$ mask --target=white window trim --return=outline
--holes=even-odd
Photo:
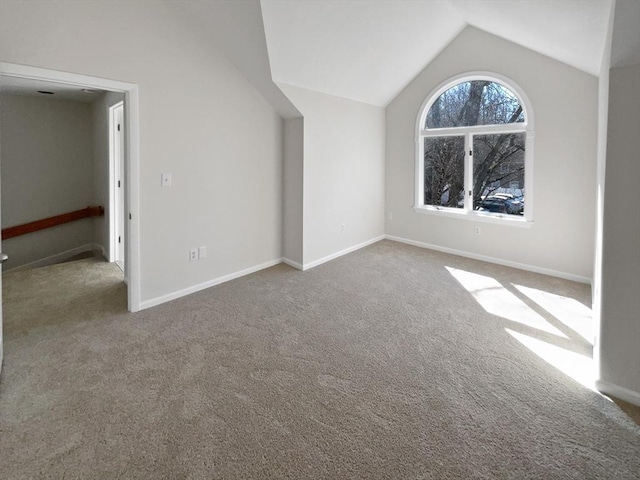
[[[502,75],[490,72],[475,71],[459,74],[443,82],[428,95],[418,111],[415,129],[415,195],[414,212],[419,213],[430,214],[447,217],[507,225],[522,226],[529,226],[533,223],[534,199],[533,183],[534,115],[531,103],[525,92],[516,82]],[[432,136],[465,136],[465,196],[467,196],[468,187],[472,184],[473,160],[467,153],[471,148],[471,139],[473,135],[506,133],[521,132],[526,133],[524,184],[525,193],[525,209],[522,217],[511,215],[475,211],[467,200],[463,209],[428,205],[424,205],[424,138]],[[525,122],[515,124],[425,129],[424,126],[429,109],[440,95],[457,84],[475,80],[485,80],[502,84],[517,96],[525,116]]]

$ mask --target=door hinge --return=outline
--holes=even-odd
[[[120,188],[121,184],[120,180],[118,180],[117,184],[118,188]]]
[[[131,212],[129,215],[129,220],[133,219],[132,218]]]
[[[119,236],[118,239],[118,243],[121,243],[121,236]]]
[[[119,123],[117,126],[117,130],[120,131],[121,130],[121,126]]]
[[[469,196],[472,196],[473,192],[472,194],[472,190],[469,190]]]
[[[471,156],[473,155],[473,154],[471,149],[469,152],[470,157]]]

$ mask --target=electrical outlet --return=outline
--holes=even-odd
[[[199,259],[203,259],[207,257],[207,248],[206,246],[202,246],[198,248],[198,257]]]
[[[198,249],[194,248],[189,250],[189,257],[190,261],[193,261],[198,259]]]
[[[341,226],[341,232],[344,232],[346,228],[346,224],[342,223]]]
[[[481,230],[479,226],[475,226],[474,229],[474,234],[478,236],[481,234]]]

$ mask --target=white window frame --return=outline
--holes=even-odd
[[[428,95],[418,111],[415,130],[415,195],[414,212],[477,221],[527,227],[533,223],[533,163],[534,141],[534,117],[531,103],[522,88],[512,80],[502,75],[489,72],[467,72],[453,77],[440,84]],[[473,157],[469,154],[474,135],[493,134],[503,133],[526,133],[524,169],[525,208],[522,216],[475,211],[469,193],[473,188]],[[499,83],[516,95],[523,109],[525,121],[509,124],[443,128],[426,128],[426,117],[432,105],[442,93],[458,84],[478,80]],[[445,136],[463,136],[465,140],[465,208],[458,208],[428,205],[424,204],[424,140],[428,137],[442,137]]]

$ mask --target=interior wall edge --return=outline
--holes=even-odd
[[[364,242],[351,246],[329,255],[311,262],[304,264],[302,270],[305,271],[337,258],[353,252],[360,249],[378,242],[385,239],[385,235],[379,235]]]
[[[283,263],[301,271],[304,270],[303,265],[299,263],[284,257],[282,259],[282,263]]]

